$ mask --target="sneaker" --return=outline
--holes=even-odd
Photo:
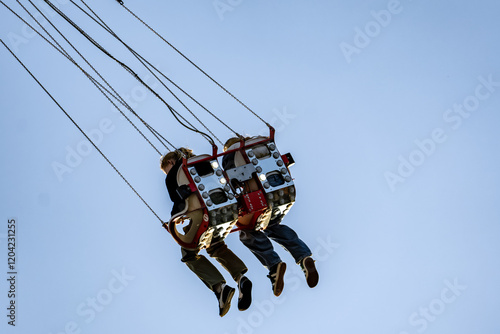
[[[222,317],[228,312],[231,304],[231,300],[235,292],[235,289],[223,283],[220,287],[218,291],[215,291],[215,293],[219,302],[219,315]]]
[[[300,265],[305,275],[306,280],[309,287],[311,288],[315,287],[318,283],[319,279],[319,275],[317,271],[314,263],[315,261],[309,256],[308,256],[304,258],[304,259],[300,261]]]
[[[275,296],[279,296],[282,292],[284,287],[284,276],[286,269],[286,264],[285,262],[281,262],[271,268],[268,277],[270,278],[272,285],[273,292]]]
[[[238,302],[238,309],[241,311],[247,310],[250,307],[252,299],[251,295],[252,287],[252,283],[247,277],[243,276],[239,279],[238,284],[239,293]]]

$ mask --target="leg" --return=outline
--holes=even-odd
[[[319,279],[319,275],[314,264],[314,261],[311,257],[312,253],[308,246],[300,239],[295,231],[289,227],[280,223],[284,215],[280,215],[272,220],[265,232],[270,238],[280,244],[294,257],[296,263],[300,265],[305,275],[308,286],[312,288],[316,286]]]
[[[240,240],[258,259],[268,270],[272,267],[276,265],[282,261],[279,256],[274,250],[271,242],[264,232],[260,231],[248,230],[240,230]]]
[[[268,228],[264,231],[267,236],[285,248],[294,258],[296,263],[300,263],[300,261],[307,257],[312,255],[312,253],[308,246],[300,239],[295,231],[289,227],[285,225],[273,222],[273,224],[269,224]]]
[[[228,248],[224,241],[220,241],[215,244],[211,245],[207,250],[209,256],[217,260],[231,275],[235,281],[239,280],[240,276],[247,272],[247,268],[243,262],[230,250]]]
[[[224,278],[214,265],[207,259],[203,256],[198,254],[198,251],[190,250],[183,248],[181,248],[182,257],[181,261],[185,263],[191,271],[195,273],[203,282],[207,287],[213,291],[216,286],[225,283]]]
[[[248,309],[251,303],[252,297],[251,299],[252,282],[246,277],[244,275],[248,270],[244,263],[230,250],[228,248],[224,241],[220,241],[207,248],[207,252],[211,257],[216,259],[231,275],[238,284],[239,293],[238,302],[238,309],[241,311]]]
[[[197,251],[181,248],[182,257],[181,261],[185,263],[203,282],[206,286],[214,292],[217,298],[219,305],[219,315],[222,317],[227,313],[230,307],[232,297],[235,291],[236,290],[224,284],[226,283],[222,275],[217,269],[206,257],[199,255]]]
[[[270,278],[272,284],[273,292],[276,296],[280,295],[284,286],[284,276],[286,268],[286,263],[282,262],[278,254],[275,252],[271,242],[265,233],[261,231],[245,230],[240,230],[240,239],[245,246],[250,250],[269,271],[268,277]]]

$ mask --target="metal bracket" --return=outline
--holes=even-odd
[[[241,166],[231,169],[226,170],[226,173],[230,181],[231,180],[235,179],[241,182],[243,182],[252,179],[252,174],[256,172],[255,166],[252,164],[248,164]]]

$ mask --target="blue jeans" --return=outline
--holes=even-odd
[[[282,261],[279,256],[274,250],[273,246],[270,239],[276,242],[286,249],[294,258],[296,263],[298,263],[307,256],[311,256],[312,254],[308,246],[300,239],[295,231],[289,227],[280,223],[283,218],[283,215],[279,215],[271,220],[268,226],[264,231],[246,230],[240,230],[240,240],[259,260],[264,266],[268,269]]]

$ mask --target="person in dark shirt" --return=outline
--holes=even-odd
[[[312,258],[312,253],[308,246],[301,240],[293,229],[281,223],[284,217],[279,209],[272,214],[271,219],[266,229],[262,231],[244,229],[240,230],[240,240],[257,258],[269,271],[268,277],[270,278],[274,295],[279,296],[284,288],[284,276],[286,269],[286,263],[282,261],[274,249],[271,240],[275,241],[283,247],[293,256],[296,263],[300,265],[305,275],[308,286],[312,288],[316,286],[319,279],[319,275],[315,266],[315,262]],[[222,162],[222,166],[224,170],[236,168],[235,161],[235,151],[224,155]],[[224,151],[226,151],[233,145],[239,142],[240,138],[235,137],[229,139],[224,146]],[[247,140],[251,139],[251,136],[244,139]]]
[[[227,285],[223,276],[211,262],[205,257],[199,254],[199,250],[188,249],[181,247],[182,261],[200,278],[207,287],[215,293],[219,303],[219,315],[222,317],[228,312],[235,289]],[[247,310],[251,303],[251,298],[252,282],[244,275],[248,270],[244,263],[229,249],[223,240],[210,245],[207,249],[207,254],[218,261],[231,275],[238,285],[239,292],[238,305],[240,311]],[[177,182],[177,174],[182,165],[183,157],[189,158],[194,156],[191,150],[185,148],[181,148],[163,156],[161,160],[161,168],[166,175],[165,183],[171,200],[174,204],[171,212],[172,216],[184,210],[186,202],[179,194],[177,190],[179,186]]]

